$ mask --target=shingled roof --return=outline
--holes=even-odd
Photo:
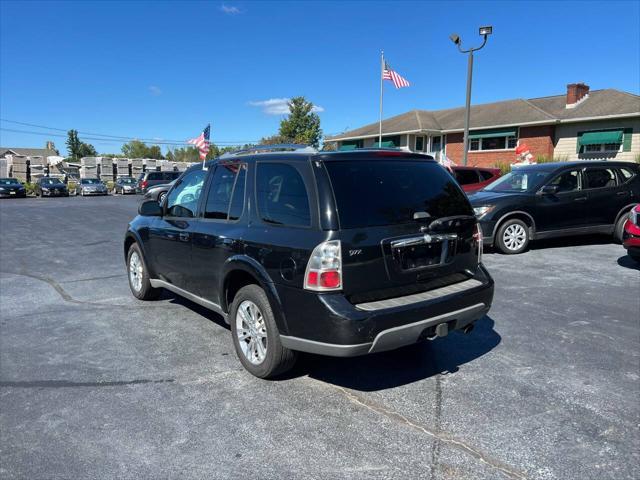
[[[470,129],[533,124],[550,124],[582,119],[594,119],[598,117],[609,117],[619,115],[640,114],[640,96],[612,89],[590,91],[589,96],[573,108],[566,108],[566,95],[560,95],[526,100],[522,99],[509,100],[472,106],[470,114]],[[464,127],[464,107],[434,111],[414,110],[382,121],[383,135],[427,132],[442,133],[461,131]],[[327,142],[353,138],[374,137],[379,134],[379,124],[376,122],[357,129],[328,137]]]
[[[32,157],[39,156],[45,157],[50,156],[55,156],[57,155],[56,151],[50,149],[34,148],[8,147],[0,147],[0,157],[3,157],[7,155],[28,156]]]

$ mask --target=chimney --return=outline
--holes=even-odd
[[[589,90],[589,86],[583,83],[574,83],[567,85],[566,108],[573,108],[588,97]]]

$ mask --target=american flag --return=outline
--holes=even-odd
[[[196,138],[188,140],[187,143],[194,145],[199,151],[200,159],[204,161],[209,151],[210,147],[210,141],[209,143],[210,135],[210,125],[207,125],[201,134]]]
[[[396,72],[392,70],[385,61],[385,66],[383,70],[383,80],[388,80],[392,81],[396,89],[400,89],[401,88],[410,86],[410,83]]]

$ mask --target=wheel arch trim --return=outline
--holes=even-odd
[[[536,228],[536,224],[534,219],[531,214],[525,211],[521,210],[515,210],[503,214],[496,222],[491,235],[495,242],[496,235],[498,230],[503,222],[507,220],[511,217],[519,215],[523,215],[529,218],[531,225],[529,228],[532,240],[535,236]]]

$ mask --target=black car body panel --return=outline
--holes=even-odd
[[[501,223],[510,218],[521,218],[529,226],[531,239],[540,239],[561,236],[594,233],[612,233],[619,219],[640,201],[640,173],[638,165],[630,162],[600,161],[574,161],[542,164],[516,168],[513,172],[531,172],[542,173],[539,182],[526,190],[518,193],[493,191],[492,187],[509,176],[504,176],[486,189],[468,196],[474,208],[491,207],[491,211],[479,217],[484,234],[485,244],[494,245],[496,231]],[[574,172],[576,185],[569,185],[566,191],[561,190],[555,193],[543,192],[543,188],[561,180],[562,176]],[[602,173],[614,176],[601,186]]]
[[[164,287],[226,316],[235,293],[243,284],[254,283],[262,287],[268,297],[283,344],[291,349],[342,356],[350,356],[394,348],[434,336],[436,328],[460,329],[485,315],[493,300],[493,281],[480,262],[475,216],[465,194],[450,175],[429,157],[396,151],[375,150],[358,152],[258,154],[209,161],[205,172],[200,164],[192,167],[173,185],[162,206],[162,216],[138,216],[130,223],[125,240],[125,256],[132,241],[140,244],[153,287]],[[310,257],[319,245],[340,241],[340,288],[319,292],[306,287]],[[369,191],[372,186],[389,199],[351,198]]]

